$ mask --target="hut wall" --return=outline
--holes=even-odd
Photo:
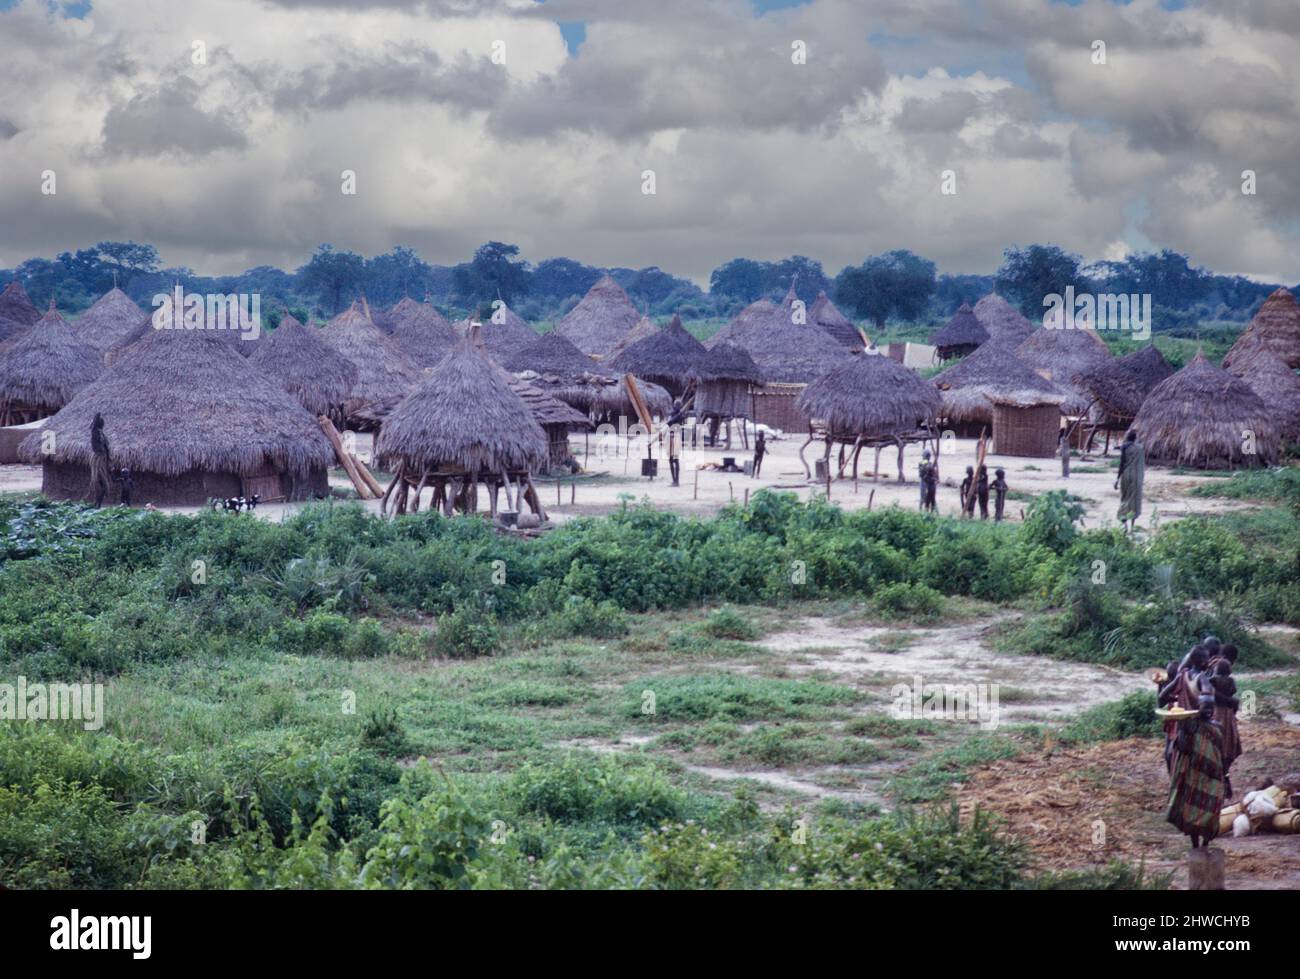
[[[994,408],[993,427],[993,451],[999,455],[1004,455],[1039,458],[1050,458],[1056,454],[1060,427],[1060,410],[1053,404],[1024,407],[996,404]]]
[[[751,410],[750,387],[749,382],[727,381],[702,382],[697,392],[695,407],[700,415],[718,415],[723,417],[748,418]]]
[[[802,384],[769,384],[759,388],[755,388],[752,393],[753,411],[753,422],[786,432],[807,432],[811,420],[796,408],[796,402],[806,385]]]
[[[549,468],[553,470],[563,468],[572,454],[569,443],[569,435],[568,428],[564,425],[544,425],[543,428],[547,435],[548,441],[548,458]]]
[[[156,506],[185,506],[202,505],[214,498],[222,499],[243,494],[245,490],[245,480],[235,473],[218,473],[193,470],[176,476],[132,471],[132,504],[139,507],[151,502]],[[47,463],[43,465],[42,493],[51,499],[72,500],[84,499],[90,483],[89,467],[75,463]],[[328,495],[328,477],[325,469],[316,469],[290,487],[290,478],[280,473],[280,496],[303,499]],[[114,504],[120,501],[118,484],[113,483],[105,503]],[[257,477],[249,482],[257,484],[254,488],[265,501],[269,495],[261,490],[263,477]]]
[[[23,464],[17,453],[18,445],[34,431],[33,427],[27,426],[25,427],[10,427],[0,428],[0,465]]]

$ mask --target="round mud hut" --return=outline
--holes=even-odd
[[[103,370],[103,362],[97,351],[82,341],[57,311],[52,300],[49,311],[0,355],[0,426],[22,425],[54,414],[70,401],[78,392],[97,378]]]
[[[356,378],[344,403],[344,418],[347,425],[364,431],[373,428],[361,415],[361,411],[371,405],[404,397],[422,377],[422,373],[371,320],[363,300],[358,300],[321,330],[321,337],[329,346],[355,366]]]
[[[1018,359],[1011,344],[1005,341],[990,340],[979,347],[976,351],[934,377],[933,382],[940,393],[944,426],[961,437],[978,437],[980,433],[995,426],[994,401],[999,398],[1010,404],[1057,404],[1057,417],[1053,429],[1053,440],[1059,425],[1059,404],[1065,398],[1062,391]]]
[[[991,337],[975,315],[969,304],[963,302],[957,311],[947,323],[931,334],[929,341],[936,349],[940,360],[948,360],[969,355]]]
[[[357,367],[324,341],[319,328],[306,326],[286,312],[275,329],[260,339],[248,362],[277,382],[313,416],[326,416],[337,422],[341,421],[343,405],[356,383]]]
[[[423,489],[433,487],[432,507],[441,507],[445,513],[478,511],[478,485],[483,482],[488,489],[491,513],[496,516],[499,489],[506,492],[508,513],[520,513],[522,502],[528,502],[539,520],[546,519],[530,476],[548,462],[548,438],[523,400],[511,387],[511,376],[489,358],[472,335],[464,339],[387,416],[376,443],[376,458],[394,474],[381,508],[386,513],[391,501],[399,514],[419,507]]]
[[[328,495],[327,472],[335,456],[316,420],[276,382],[252,366],[212,331],[158,331],[138,343],[21,444],[20,453],[26,461],[43,466],[42,492],[51,499],[84,499],[90,483],[91,429],[96,413],[104,417],[112,470],[130,469],[134,504],[199,505],[214,499],[258,495],[263,503]],[[43,454],[46,433],[53,433],[53,453]]]
[[[605,357],[642,318],[640,313],[622,288],[610,275],[603,275],[590,289],[577,305],[556,323],[555,330],[568,339],[584,353],[590,356]]]
[[[1234,344],[1224,359],[1224,368],[1231,368],[1239,356],[1250,355],[1256,346],[1262,345],[1291,369],[1300,368],[1300,307],[1291,292],[1284,288],[1279,288],[1268,297],[1252,319],[1251,323]]]
[[[825,463],[829,477],[830,456],[833,445],[841,445],[839,475],[844,476],[847,450],[856,479],[859,454],[864,447],[898,446],[899,481],[904,478],[903,457],[906,444],[937,439],[941,402],[939,392],[932,382],[921,378],[915,371],[881,355],[863,354],[850,357],[807,385],[797,401],[798,410],[811,419],[808,440],[800,449],[801,460],[808,444],[820,438],[825,442]],[[804,459],[805,469],[811,479],[812,473]]]
[[[136,332],[146,315],[136,303],[120,289],[115,286],[106,293],[72,324],[73,333],[84,342],[103,355],[126,338]]]
[[[674,315],[670,323],[655,333],[628,346],[620,355],[609,362],[608,367],[617,373],[630,373],[639,378],[644,378],[665,388],[675,398],[683,396],[690,384],[691,370],[705,359],[706,348],[683,327],[679,316]]]
[[[1210,363],[1200,351],[1188,365],[1156,386],[1146,398],[1132,426],[1145,447],[1148,461],[1205,469],[1216,469],[1272,465],[1279,457],[1280,435],[1276,421],[1266,404],[1245,381]]]

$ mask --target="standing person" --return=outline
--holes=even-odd
[[[988,520],[989,483],[987,467],[981,463],[978,469],[976,485],[976,493],[980,510],[980,516],[982,520]]]
[[[1190,837],[1193,849],[1208,844],[1219,832],[1219,819],[1225,796],[1222,729],[1214,720],[1215,700],[1213,688],[1206,673],[1199,673],[1195,680],[1198,716],[1179,722],[1175,738],[1166,820]]]
[[[120,473],[118,478],[121,484],[120,493],[120,499],[123,506],[130,507],[133,493],[133,480],[130,469],[124,467]]]
[[[1145,455],[1144,446],[1137,439],[1136,432],[1130,429],[1121,450],[1120,463],[1115,486],[1120,492],[1121,497],[1117,516],[1127,531],[1132,532],[1141,513],[1145,470]]]
[[[94,504],[96,508],[101,507],[111,485],[110,444],[104,432],[104,419],[97,411],[92,422],[90,439],[91,447],[90,484],[86,494],[94,493]]]
[[[1229,774],[1231,763],[1242,754],[1237,714],[1240,705],[1235,680],[1232,676],[1232,664],[1223,656],[1215,659],[1213,665],[1207,672],[1214,691],[1214,719],[1222,731],[1222,760],[1225,798],[1230,799],[1233,794]]]
[[[1008,485],[1005,478],[1005,470],[998,467],[995,471],[995,479],[991,485],[994,492],[995,506],[995,522],[1001,522],[1004,518],[1004,508],[1006,495],[1008,491]]]
[[[668,451],[670,472],[673,486],[679,486],[680,470],[680,460],[681,428],[687,413],[681,398],[674,399],[672,411],[668,420]]]
[[[966,475],[960,486],[962,514],[966,516],[973,515],[975,496],[973,491],[974,477],[974,469],[971,465],[966,468]]]
[[[930,473],[933,467],[931,461],[931,452],[927,449],[923,451],[922,460],[918,467],[919,491],[919,503],[920,509],[923,513],[929,509],[929,485]]]
[[[1070,474],[1070,462],[1071,452],[1069,442],[1069,428],[1061,430],[1059,437],[1058,453],[1061,461],[1061,470],[1062,478],[1068,479]]]
[[[930,461],[925,472],[923,491],[923,508],[929,512],[937,512],[937,488],[939,480],[939,470],[937,461]],[[929,458],[928,450],[925,454]]]
[[[762,462],[766,451],[766,444],[765,433],[760,429],[756,434],[752,471],[752,477],[757,479],[760,475]]]

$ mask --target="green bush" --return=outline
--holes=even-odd
[[[1136,691],[1117,701],[1098,705],[1086,710],[1060,732],[1060,740],[1067,742],[1088,742],[1117,740],[1135,737],[1155,738],[1162,736],[1162,724],[1154,713],[1157,705],[1155,691],[1148,692]]]
[[[558,765],[526,766],[516,773],[510,791],[521,812],[529,812],[561,822],[599,822],[620,825],[643,826],[684,817],[686,809],[685,796],[649,767],[628,766],[613,758],[582,758],[571,754]]]
[[[937,591],[924,584],[895,583],[886,586],[876,593],[873,600],[875,607],[884,614],[895,616],[907,616],[919,622],[932,621],[940,617],[943,610],[943,596]]]
[[[700,627],[705,634],[716,639],[729,639],[743,641],[752,641],[760,638],[762,633],[759,627],[743,614],[729,608],[722,608],[712,612]]]
[[[478,603],[468,603],[460,606],[452,612],[439,617],[435,634],[434,647],[439,654],[451,658],[472,658],[492,654],[500,648],[501,636],[495,616]]]

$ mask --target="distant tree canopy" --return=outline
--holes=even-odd
[[[477,305],[500,298],[510,307],[530,291],[531,270],[526,262],[514,259],[519,253],[519,246],[495,241],[490,241],[478,247],[471,261],[454,267],[452,277],[452,297],[467,304]]]
[[[359,291],[363,284],[366,261],[359,255],[351,251],[338,252],[329,244],[321,244],[308,263],[297,270],[301,286],[308,294],[314,294],[322,300],[322,306],[328,316],[337,315],[353,298],[353,294]]]
[[[936,288],[936,265],[906,250],[895,250],[866,260],[859,266],[845,267],[835,279],[835,300],[841,307],[851,311],[858,317],[871,319],[877,330],[883,329],[887,319],[915,320],[923,315]]]
[[[819,292],[830,287],[821,262],[804,256],[797,255],[774,262],[762,262],[744,258],[736,258],[715,269],[710,275],[710,294],[747,304],[762,298],[782,299],[794,282],[797,296],[810,306]]]
[[[1006,299],[1019,307],[1022,313],[1032,321],[1041,320],[1045,308],[1043,299],[1052,294],[1063,295],[1067,286],[1073,286],[1076,292],[1089,292],[1093,283],[1082,273],[1080,257],[1069,253],[1057,246],[1035,244],[1023,249],[1012,247],[1004,250],[1004,260],[995,277],[996,290]]]

